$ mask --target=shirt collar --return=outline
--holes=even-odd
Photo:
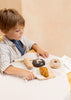
[[[5,37],[7,36],[3,36],[3,39],[4,43],[11,46],[14,45],[12,41],[11,41],[7,38]],[[23,41],[22,37],[20,41],[22,42],[22,44],[26,45],[23,43]]]

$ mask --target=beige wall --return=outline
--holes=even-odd
[[[60,56],[63,56],[65,54],[69,56],[71,56],[71,0],[43,0],[45,1],[41,0],[22,0],[22,8],[23,16],[24,16],[26,20],[25,35],[29,38],[33,40],[38,42],[42,48],[47,49],[45,50],[49,50],[50,53]]]
[[[14,8],[20,12],[21,13],[22,13],[25,18],[26,21],[25,34],[28,38],[35,41],[39,43],[39,44],[43,49],[47,50],[51,53],[55,55],[62,56],[65,54],[71,57],[71,1],[69,0],[43,0],[45,1],[41,0],[0,0],[0,9],[3,8]]]
[[[21,0],[0,0],[0,9],[5,8],[14,8],[20,12],[21,12]]]

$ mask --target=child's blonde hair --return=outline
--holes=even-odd
[[[0,12],[0,29],[3,30],[8,31],[12,28],[16,26],[18,24],[22,26],[25,26],[25,21],[23,17],[14,9],[8,9],[4,8],[6,9],[1,9]]]

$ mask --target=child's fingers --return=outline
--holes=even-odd
[[[46,52],[45,51],[45,56],[48,57],[49,57],[49,54]]]
[[[46,58],[46,55],[45,54],[41,55],[44,57],[42,58]]]
[[[39,53],[37,53],[37,57],[39,57]]]
[[[26,76],[26,80],[29,80],[27,81],[35,79],[35,75],[31,72],[29,73],[31,74]]]
[[[36,77],[33,73],[32,79],[35,79]]]

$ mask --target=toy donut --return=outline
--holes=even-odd
[[[50,62],[50,66],[51,68],[55,68],[55,69],[60,67],[61,65],[61,63],[59,59],[52,59]]]
[[[45,65],[45,61],[42,59],[34,59],[32,62],[32,63],[34,66],[35,67],[40,67]]]

